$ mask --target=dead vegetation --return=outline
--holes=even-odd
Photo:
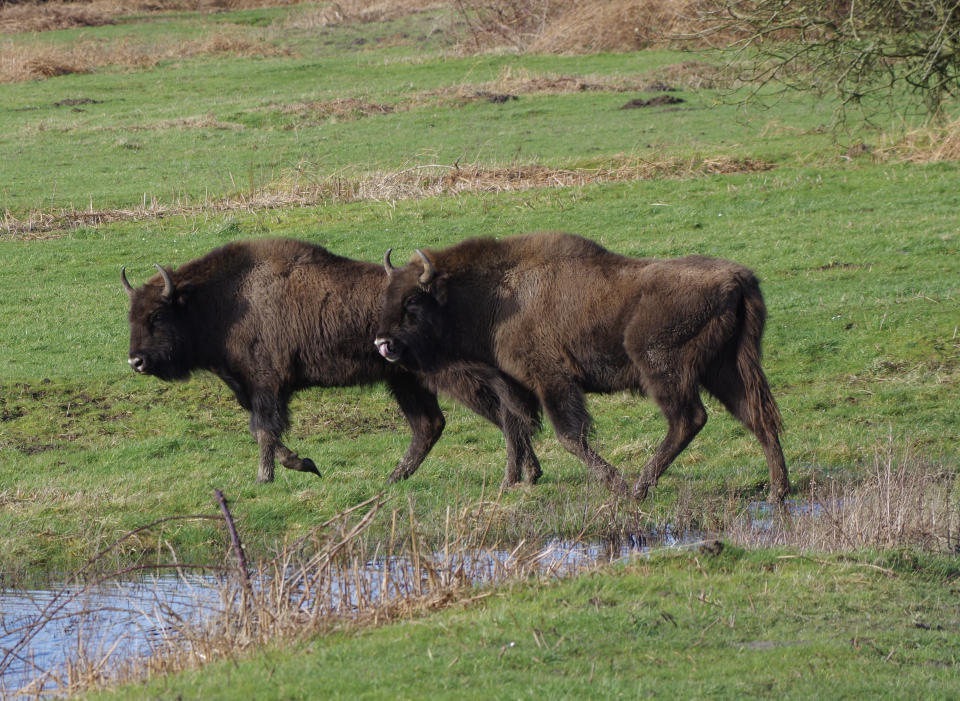
[[[284,28],[306,30],[343,24],[381,22],[428,10],[443,9],[449,4],[449,0],[339,0],[307,8],[300,12],[292,13],[283,23]]]
[[[19,218],[7,210],[0,220],[0,233],[20,239],[38,239],[56,237],[61,231],[83,226],[98,226],[106,223],[235,211],[247,211],[367,201],[383,202],[476,192],[516,192],[535,188],[580,187],[601,183],[672,178],[679,179],[771,170],[773,165],[760,159],[723,157],[712,158],[673,158],[654,160],[632,157],[620,157],[597,165],[564,168],[535,164],[519,164],[506,166],[425,164],[388,172],[374,172],[361,175],[333,174],[317,178],[294,172],[269,185],[228,197],[196,201],[185,198],[167,203],[145,197],[139,206],[122,209],[67,208],[49,211],[34,211]]]
[[[814,476],[806,499],[781,510],[726,508],[723,518],[724,539],[748,547],[783,546],[806,552],[828,553],[868,549],[913,549],[937,553],[960,553],[960,511],[957,500],[960,496],[960,482],[956,475],[919,459],[908,450],[897,450],[892,441],[877,449],[872,467],[863,480],[852,483]]]
[[[115,43],[96,40],[82,40],[66,47],[42,44],[15,45],[10,41],[0,42],[0,83],[27,81],[63,75],[89,73],[100,68],[111,66],[126,69],[148,69],[164,61],[207,55],[278,56],[289,55],[289,51],[262,40],[252,39],[237,33],[221,32],[199,40],[174,41],[163,44],[125,38]]]
[[[498,48],[524,52],[567,54],[634,51],[647,48],[705,46],[733,39],[715,32],[707,36],[704,31],[712,26],[712,15],[705,11],[705,0],[610,0],[600,3],[587,0],[451,0],[467,27],[467,35],[461,44],[465,50],[484,51]]]
[[[32,2],[0,3],[0,32],[6,34],[48,31],[114,24],[120,18],[128,15],[180,11],[214,12],[296,4],[300,0],[135,0],[131,2],[121,2],[117,0],[92,0],[88,2],[59,2],[55,0],[48,2]]]
[[[909,130],[899,134],[889,136],[874,149],[863,145],[861,149],[873,155],[876,159],[899,162],[926,163],[948,161],[960,161],[960,119],[940,124],[931,124],[922,128]]]

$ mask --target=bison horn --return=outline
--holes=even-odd
[[[155,266],[158,270],[164,282],[164,288],[161,296],[165,299],[172,299],[175,290],[173,281],[168,271],[155,262]]]
[[[393,248],[389,248],[385,253],[383,261],[384,268],[389,278],[391,277],[397,269],[392,264],[390,260],[390,256]]]
[[[429,258],[419,249],[414,249],[418,256],[422,259],[424,271],[419,278],[420,283],[425,285],[431,282],[435,275],[435,270]]]
[[[128,295],[128,296],[132,296],[134,293],[134,289],[129,283],[125,274],[125,265],[121,270],[121,279],[124,289]]]

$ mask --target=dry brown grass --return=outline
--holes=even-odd
[[[56,3],[26,4],[0,5],[0,33],[40,32],[53,30],[106,25],[115,23],[114,15],[96,4]]]
[[[75,73],[84,74],[107,66],[124,69],[141,69],[150,68],[163,61],[207,55],[274,56],[289,55],[289,51],[260,40],[248,38],[238,33],[220,32],[198,40],[173,41],[168,43],[150,43],[127,38],[115,43],[93,40],[83,40],[71,45],[59,46],[39,44],[27,45],[0,41],[0,83],[19,82]]]
[[[814,479],[805,501],[776,512],[743,510],[730,503],[725,508],[723,538],[748,547],[783,546],[803,551],[826,553],[862,549],[890,549],[911,548],[937,553],[960,553],[960,478],[918,458],[906,450],[897,450],[891,441],[886,446],[877,449],[872,469],[867,477],[856,483]]]
[[[28,2],[12,4],[0,4],[0,33],[14,33],[39,32],[89,26],[98,26],[115,23],[117,17],[137,13],[152,13],[178,11],[192,11],[209,12],[297,4],[298,0],[135,0],[131,2],[121,2],[117,0],[92,0],[88,2]]]
[[[774,165],[755,159],[726,157],[652,160],[633,157],[620,157],[592,167],[555,167],[533,164],[503,166],[424,164],[390,172],[380,171],[363,175],[335,174],[317,178],[294,172],[272,184],[228,197],[195,202],[186,198],[170,203],[144,199],[140,205],[123,209],[62,209],[51,211],[36,211],[19,218],[7,210],[0,221],[0,234],[20,239],[39,239],[59,236],[62,231],[81,226],[97,226],[106,223],[235,211],[248,211],[364,201],[388,202],[470,192],[511,192],[536,188],[577,187],[605,183],[668,178],[679,179],[770,170]]]
[[[872,153],[875,159],[902,162],[925,163],[945,161],[960,161],[960,119],[948,123],[930,125],[922,128],[910,130],[898,135],[887,137]]]
[[[587,0],[450,0],[468,26],[468,36],[461,45],[467,50],[481,51],[502,47],[520,51],[565,54],[576,54],[609,51],[625,52],[654,47],[701,46],[731,39],[714,32],[708,39],[704,33],[716,24],[705,10],[705,0],[609,0],[602,2]]]
[[[300,12],[293,13],[282,23],[285,28],[306,30],[342,24],[375,22],[386,21],[423,11],[442,8],[448,4],[447,0],[340,0],[313,7],[309,7]]]

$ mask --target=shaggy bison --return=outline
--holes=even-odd
[[[673,260],[634,259],[615,254],[589,240],[568,234],[547,232],[504,239],[472,239],[443,250],[420,252],[404,268],[393,268],[387,255],[384,264],[390,278],[375,344],[383,357],[421,373],[466,362],[499,370],[536,393],[564,447],[583,461],[594,475],[619,494],[629,490],[620,473],[590,446],[591,419],[586,409],[584,393],[630,390],[651,395],[668,421],[667,435],[646,464],[633,489],[633,495],[642,501],[666,469],[705,424],[707,416],[698,392],[703,386],[758,437],[770,469],[770,501],[779,501],[789,492],[789,481],[778,437],[782,422],[760,363],[760,345],[766,311],[754,273],[733,262],[694,256]]]
[[[258,482],[273,480],[275,456],[286,468],[320,475],[312,459],[299,457],[280,440],[288,425],[288,403],[293,393],[305,387],[358,385],[386,381],[413,431],[409,447],[390,477],[390,482],[412,476],[441,434],[445,423],[435,393],[442,390],[503,429],[508,447],[507,483],[519,481],[521,469],[527,482],[535,482],[541,472],[529,438],[539,423],[539,407],[534,396],[496,372],[452,368],[421,377],[386,362],[370,347],[387,279],[380,265],[342,258],[318,246],[291,240],[259,240],[230,243],[171,272],[157,265],[159,272],[138,289],[131,287],[123,269],[120,277],[130,300],[129,320],[131,336],[128,362],[134,371],[168,380],[186,379],[194,370],[210,370],[228,385],[241,405],[250,412],[250,429],[260,448]]]

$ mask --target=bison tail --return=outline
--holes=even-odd
[[[740,314],[742,324],[735,355],[737,371],[744,385],[746,397],[746,408],[749,415],[749,423],[757,429],[777,435],[782,432],[782,417],[772,394],[761,364],[761,342],[766,319],[766,310],[757,279],[751,274],[738,277],[742,293]]]

